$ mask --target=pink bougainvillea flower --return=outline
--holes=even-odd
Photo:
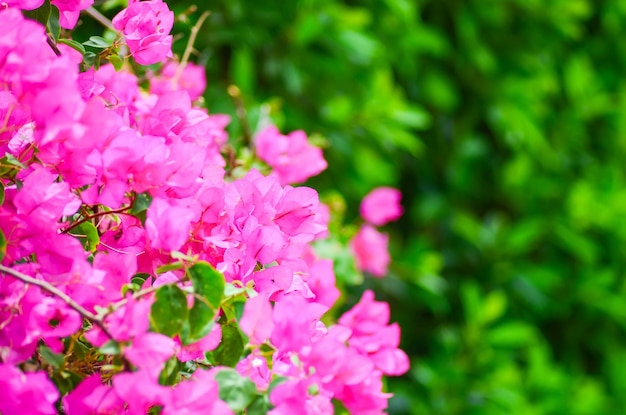
[[[7,414],[21,414],[44,415],[57,413],[54,403],[59,397],[59,393],[51,381],[49,380],[44,372],[39,372],[23,373],[17,368],[10,364],[0,364],[0,413]]]
[[[160,62],[171,56],[172,36],[169,34],[173,26],[174,14],[169,9],[166,3],[160,0],[152,0],[148,1],[129,1],[129,7],[123,10],[114,17],[112,21],[115,28],[123,33],[127,44],[134,58],[139,64],[148,65]]]
[[[387,235],[379,232],[373,227],[369,225],[364,225],[350,242],[349,246],[355,256],[357,268],[363,271],[366,271],[377,277],[385,277],[390,261],[390,256],[388,250],[388,241],[389,239]]]
[[[379,187],[370,192],[362,201],[360,207],[360,214],[367,222],[377,226],[383,225],[391,221],[397,220],[403,213],[403,209],[400,202],[402,196],[400,191],[396,189],[388,187]]]
[[[281,134],[275,126],[269,126],[257,135],[255,140],[257,153],[262,160],[269,164],[277,175],[282,185],[305,182],[307,179],[320,173],[327,168],[327,164],[320,148],[310,145],[306,135],[303,131],[294,131],[286,136]]]
[[[62,399],[64,409],[68,415],[77,415],[92,414],[96,415],[105,414],[123,413],[125,404],[115,392],[112,387],[103,385],[102,381],[99,374],[94,374],[82,380],[78,386]]]
[[[132,341],[131,345],[124,349],[124,354],[131,363],[141,369],[147,370],[152,377],[157,377],[163,367],[163,365],[168,359],[174,355],[176,346],[175,341],[169,337],[158,333],[144,333],[135,337]]]
[[[60,14],[59,18],[60,26],[66,29],[71,29],[75,27],[81,11],[86,9],[93,5],[93,0],[52,0],[51,4],[55,6],[59,9]]]
[[[14,201],[18,214],[24,216],[30,224],[38,228],[53,227],[60,217],[70,215],[76,212],[80,206],[80,199],[74,194],[70,192],[69,184],[56,181],[57,176],[44,168],[39,168],[27,176],[24,180],[24,185],[16,195]]]
[[[356,305],[341,316],[339,320],[339,325],[350,329],[352,332],[348,341],[349,345],[371,360],[374,365],[386,375],[402,375],[409,369],[409,360],[407,355],[398,348],[400,341],[400,327],[395,323],[388,325],[390,315],[388,303],[375,301],[373,291],[367,290]]]
[[[250,378],[256,385],[259,390],[266,390],[271,382],[272,374],[268,366],[266,358],[260,354],[259,350],[256,349],[236,365],[236,370],[243,376]]]
[[[38,8],[42,6],[45,0],[5,0],[2,2],[0,2],[1,7],[3,3],[11,7],[15,7],[24,10],[33,10]]]
[[[261,344],[267,340],[271,335],[274,324],[272,318],[272,314],[273,310],[271,304],[262,294],[255,297],[248,299],[244,308],[244,312],[239,324],[242,330],[250,339],[250,344]]]
[[[155,198],[152,202],[148,210],[145,225],[146,232],[150,240],[151,246],[156,249],[162,249],[166,251],[174,251],[180,248],[189,237],[189,232],[191,228],[191,221],[193,218],[193,212],[186,208],[175,204],[171,201],[167,199]]]
[[[158,405],[163,404],[166,399],[168,389],[158,384],[158,373],[156,377],[148,369],[141,369],[135,372],[123,372],[118,374],[113,377],[113,388],[118,396],[127,404],[126,415],[145,415],[151,407]]]
[[[194,415],[198,414],[215,415],[232,415],[232,412],[225,402],[219,400],[219,388],[217,383],[214,379],[214,374],[205,370],[197,370],[190,379],[179,383],[165,395],[162,415]]]
[[[179,69],[180,65],[178,62],[170,61],[162,68],[158,76],[154,76],[150,78],[150,92],[159,95],[169,92],[180,90],[184,90],[188,92],[189,96],[192,100],[196,100],[203,94],[206,87],[206,79],[205,68],[190,62],[181,70]],[[179,70],[180,74],[176,77]]]

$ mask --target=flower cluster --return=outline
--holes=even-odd
[[[383,413],[390,395],[383,391],[382,375],[400,375],[408,370],[408,358],[399,348],[400,329],[389,323],[389,308],[366,291],[360,303],[329,327],[320,320],[340,297],[331,260],[319,258],[310,244],[328,234],[329,211],[313,188],[293,186],[327,167],[321,151],[309,144],[302,131],[283,136],[273,126],[257,135],[257,156],[274,169],[267,177],[254,169],[235,179],[222,154],[229,118],[194,106],[206,83],[199,68],[170,61],[173,14],[164,2],[135,0],[112,20],[137,64],[165,63],[151,78],[149,91],[142,89],[131,65],[104,64],[79,73],[83,55],[59,42],[56,54],[43,25],[25,18],[18,9],[38,8],[38,1],[10,1],[0,15],[0,228],[0,413],[53,414],[59,404],[68,415],[105,413],[228,414],[252,408],[274,414],[332,414],[334,399],[356,414]],[[90,1],[52,1],[71,28],[79,15],[70,14],[90,6]],[[364,209],[382,221],[399,216],[397,211],[385,213],[384,203]]]
[[[401,194],[397,189],[386,187],[380,187],[370,192],[362,201],[360,208],[360,214],[366,222],[350,242],[350,246],[355,256],[357,267],[361,270],[366,271],[377,277],[385,277],[391,259],[388,250],[389,237],[377,230],[374,226],[381,226],[398,219],[403,215],[403,209],[400,204]]]

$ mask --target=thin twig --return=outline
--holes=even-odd
[[[103,318],[116,311],[128,303],[128,298],[125,298],[109,306],[104,313],[100,314],[100,318]],[[159,287],[152,286],[146,289],[141,290],[133,294],[132,297],[135,300],[152,293],[157,291]]]
[[[235,85],[230,85],[227,89],[228,94],[231,96],[235,105],[236,113],[238,119],[240,123],[242,128],[243,144],[248,147],[252,149],[252,131],[247,117],[247,113],[240,89]]]
[[[37,286],[60,299],[64,301],[69,306],[79,313],[83,317],[89,320],[100,328],[109,338],[113,339],[113,337],[105,326],[103,320],[83,307],[66,294],[46,281],[36,279],[13,269],[4,266],[0,264],[0,271],[13,277],[27,284]]]
[[[206,19],[210,15],[210,11],[205,11],[200,17],[194,26],[192,27],[189,40],[180,63],[176,71],[173,81],[174,84],[178,83],[178,81],[184,69],[188,63],[191,52],[197,36],[202,25]]]
[[[113,25],[111,21],[105,16],[103,15],[97,10],[93,7],[90,7],[83,11],[104,26],[109,29],[115,32],[117,32],[117,30]]]
[[[134,207],[135,200],[134,196],[130,204],[125,207],[113,210],[100,212],[89,215],[78,221],[72,224],[60,231],[61,234],[64,234],[86,222],[99,217],[111,214],[123,214],[130,210]]]

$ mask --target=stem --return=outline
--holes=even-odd
[[[109,306],[107,310],[102,314],[98,317],[103,319],[103,318],[116,311],[128,303],[128,299],[125,298]],[[136,300],[144,296],[152,293],[157,291],[159,287],[152,286],[146,289],[141,290],[132,295],[132,298]]]
[[[93,7],[89,7],[88,9],[84,10],[88,15],[101,24],[107,28],[115,32],[117,32],[117,30],[113,25],[111,21],[105,16],[103,15],[97,10]]]
[[[248,121],[247,114],[241,93],[241,90],[235,85],[230,85],[227,89],[228,94],[231,96],[235,105],[236,113],[238,119],[240,123],[242,128],[243,144],[248,147],[252,148],[252,132]]]
[[[80,314],[84,318],[89,320],[96,325],[109,337],[113,340],[113,337],[104,325],[103,320],[83,307],[66,294],[46,281],[36,279],[20,272],[4,266],[0,264],[0,272],[10,275],[19,280],[27,284],[36,286],[64,301],[69,306]]]
[[[180,63],[176,71],[173,81],[174,84],[178,83],[178,81],[184,69],[188,63],[191,52],[196,39],[200,29],[206,18],[210,15],[210,11],[205,11],[200,17],[194,26],[192,27],[189,40]]]
[[[110,214],[120,214],[124,213],[133,208],[135,201],[135,197],[131,201],[130,205],[125,207],[113,210],[107,211],[98,212],[87,216],[63,229],[60,233],[63,234],[67,233],[74,228],[86,222],[96,218]]]

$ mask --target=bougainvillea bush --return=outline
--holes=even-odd
[[[389,307],[367,290],[357,305],[342,314],[330,312],[340,295],[332,261],[320,256],[333,211],[320,201],[316,190],[300,184],[327,167],[321,150],[311,144],[302,130],[283,135],[274,125],[260,126],[252,139],[233,146],[225,130],[230,119],[196,105],[206,84],[203,70],[188,61],[194,36],[206,15],[199,19],[184,55],[178,59],[171,52],[174,15],[164,1],[132,1],[109,22],[86,1],[11,0],[0,3],[0,394],[1,414],[233,414],[333,414],[339,407],[354,414],[384,413],[390,394],[384,390],[383,376],[405,374],[409,358],[399,348],[400,327],[389,322]],[[402,215],[399,192],[385,187],[367,195],[360,210],[364,224],[343,243],[346,252],[353,252],[356,267],[372,276],[383,277],[389,264],[386,235],[376,228]],[[72,39],[72,30],[82,13],[103,23],[106,30],[82,43]]]

